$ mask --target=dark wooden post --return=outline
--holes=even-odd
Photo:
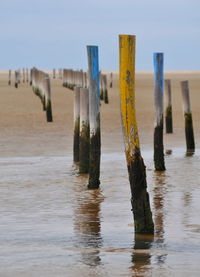
[[[171,91],[171,81],[167,79],[166,81],[165,79],[165,99],[166,105],[165,116],[166,132],[166,133],[170,134],[168,133],[173,133],[173,129],[172,112],[172,108]]]
[[[163,87],[164,83],[163,62],[163,53],[154,53],[154,90],[155,112],[155,119],[154,140],[154,162],[155,170],[157,171],[161,171],[165,170],[164,154],[163,137]]]
[[[101,147],[100,124],[100,101],[99,78],[99,74],[98,51],[98,46],[87,46],[88,60],[88,65],[89,87],[89,110],[90,132],[90,156],[89,177],[89,181],[88,188],[93,189],[99,188],[100,182],[100,165]]]
[[[181,84],[182,93],[183,101],[183,109],[185,121],[185,131],[186,141],[187,151],[192,151],[195,149],[195,145],[193,127],[192,113],[191,109],[189,91],[189,86],[188,81],[182,81]]]
[[[152,219],[152,215],[150,206],[149,195],[147,191],[146,172],[145,166],[141,155],[139,143],[139,139],[137,125],[136,121],[135,100],[135,36],[129,35],[119,35],[120,61],[120,89],[121,109],[122,127],[124,139],[126,157],[129,176],[129,180],[131,189],[131,201],[134,220],[135,232],[140,234],[144,233],[153,234],[154,232],[154,224]]]
[[[18,88],[19,80],[19,72],[17,71],[15,71],[15,88]]]
[[[107,105],[109,103],[108,96],[107,81],[107,76],[105,73],[103,76],[103,82],[104,86],[103,84],[104,90],[104,94],[103,92],[104,96],[104,101]]]
[[[100,100],[103,100],[104,98],[104,88],[103,77],[103,73],[102,75],[101,71],[99,71],[99,75],[100,85]]]
[[[44,74],[44,79],[43,83],[44,81],[43,91],[44,89],[43,93],[44,97],[45,105],[46,114],[47,122],[53,122],[52,112],[51,95],[50,78],[48,74]]]
[[[11,70],[9,70],[8,81],[8,85],[11,85]]]
[[[110,88],[114,87],[113,86],[113,73],[111,71],[110,76]]]
[[[90,142],[90,138],[89,119],[89,92],[87,88],[80,88],[80,128],[79,147],[79,173],[88,173],[89,171],[89,156]]]
[[[74,92],[74,134],[73,151],[74,163],[80,162],[79,161],[79,141],[80,123],[80,89],[79,87],[75,87]]]

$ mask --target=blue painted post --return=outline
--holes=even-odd
[[[164,84],[164,80],[163,63],[164,57],[163,53],[154,53],[153,57],[154,59],[154,90],[155,112],[155,119],[154,140],[154,162],[155,170],[157,171],[161,171],[165,170],[164,154],[163,137],[163,100]]]
[[[89,110],[90,132],[90,152],[89,181],[88,188],[93,189],[99,188],[100,182],[99,177],[100,179],[100,165],[101,147],[100,124],[100,95],[99,78],[99,74],[98,51],[98,46],[87,46],[88,64],[89,89]]]

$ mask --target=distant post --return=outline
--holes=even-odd
[[[27,67],[26,69],[26,81],[28,84],[29,80],[29,71]]]
[[[88,188],[95,189],[99,188],[100,182],[99,177],[100,179],[100,165],[101,147],[100,124],[100,98],[99,77],[99,73],[98,50],[98,46],[87,46],[88,62],[89,89],[89,110],[90,132],[90,156],[89,177],[89,181]]]
[[[110,76],[110,88],[114,87],[113,86],[113,73],[111,71]]]
[[[17,71],[15,71],[15,88],[18,88],[19,80],[19,72]]]
[[[43,81],[45,85],[44,85],[43,89],[44,87],[44,97],[45,95],[44,101],[46,102],[45,105],[46,109],[44,110],[46,110],[46,114],[47,122],[53,122],[52,112],[51,97],[51,91],[50,82],[50,78],[48,74],[45,74],[44,77],[44,81]]]
[[[104,98],[104,88],[103,77],[103,73],[102,75],[101,71],[99,71],[99,75],[100,85],[100,100],[103,100]]]
[[[23,68],[22,71],[23,79],[23,83],[25,83],[25,68]]]
[[[90,138],[89,119],[89,92],[87,88],[80,88],[80,128],[79,147],[79,173],[88,173],[89,171],[89,156],[90,142]]]
[[[103,76],[103,82],[104,86],[103,84],[104,90],[104,101],[107,105],[109,103],[108,96],[107,81],[107,76],[105,73]]]
[[[56,69],[54,67],[53,72],[53,79],[57,78],[56,77]]]
[[[185,131],[186,141],[187,151],[193,151],[195,148],[194,136],[193,127],[192,113],[191,109],[189,91],[189,86],[188,81],[182,81],[181,84],[182,93],[183,101],[183,109],[185,121]]]
[[[154,162],[155,170],[158,171],[164,171],[165,169],[164,155],[163,136],[163,99],[164,83],[163,62],[163,53],[154,53],[154,90],[155,112],[155,118],[154,139]]]
[[[73,150],[73,157],[74,163],[78,163],[79,161],[79,141],[80,123],[80,89],[79,87],[75,87],[74,90],[74,133]]]
[[[166,81],[165,79],[165,98],[166,104],[165,117],[166,133],[173,133],[173,129],[172,114],[172,108],[171,91],[171,81],[167,79]]]
[[[9,70],[8,83],[8,85],[11,85],[11,70]]]
[[[124,139],[126,157],[129,176],[129,180],[131,189],[131,200],[132,208],[134,219],[135,233],[143,234],[141,233],[154,234],[154,224],[152,218],[152,216],[149,199],[149,195],[147,191],[146,172],[145,166],[141,155],[139,143],[139,139],[137,125],[136,121],[135,98],[135,36],[129,35],[119,35],[120,65],[120,87],[121,109],[122,127]]]

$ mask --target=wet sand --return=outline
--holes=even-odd
[[[73,105],[73,93],[62,86],[62,80],[52,80],[52,89],[53,123],[47,123],[40,101],[33,93],[30,85],[22,83],[18,89],[7,85],[9,73],[0,71],[0,127],[1,131],[0,142],[0,209],[1,213],[0,226],[0,276],[139,276],[199,276],[200,242],[200,180],[200,126],[199,122],[200,114],[200,72],[166,72],[166,78],[172,79],[172,92],[174,135],[164,135],[165,150],[172,150],[171,154],[165,156],[167,170],[163,173],[155,173],[152,156],[154,118],[153,93],[153,74],[149,72],[138,72],[136,76],[136,96],[138,125],[142,152],[147,169],[147,179],[156,231],[155,237],[134,237],[134,232],[130,201],[129,185],[123,147],[119,108],[118,77],[114,75],[114,88],[109,90],[109,106],[102,103],[101,110],[102,142],[101,191],[86,191],[87,177],[78,175],[72,163]],[[189,79],[196,147],[194,156],[186,156],[181,92],[179,81]]]

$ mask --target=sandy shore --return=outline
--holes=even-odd
[[[39,99],[33,94],[32,89],[27,83],[20,85],[18,89],[14,89],[14,83],[8,87],[8,71],[0,71],[0,127],[1,131],[0,146],[0,156],[17,156],[44,155],[51,156],[72,154],[73,118],[73,92],[67,89],[62,87],[62,81],[58,79],[51,79],[52,89],[53,123],[47,123]],[[193,114],[194,128],[195,132],[196,146],[199,147],[200,127],[199,121],[200,115],[200,95],[199,91],[200,83],[200,71],[185,71],[181,72],[166,72],[164,77],[172,80],[172,91],[174,135],[165,135],[165,148],[185,146],[184,125],[182,107],[182,99],[180,85],[180,80],[189,80],[190,87],[191,103]],[[137,116],[141,145],[142,149],[147,147],[152,149],[153,139],[154,116],[153,87],[153,72],[137,72],[136,77],[136,104]],[[119,102],[118,74],[114,73],[114,87],[109,90],[109,106],[102,103],[101,110],[102,142],[102,151],[111,152],[123,151],[123,146],[120,117]]]

